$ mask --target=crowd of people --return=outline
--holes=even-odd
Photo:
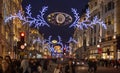
[[[72,62],[71,60],[63,64],[59,63],[58,63],[56,59],[52,59],[54,60],[50,59],[49,60],[47,59],[29,59],[25,58],[21,59],[11,59],[10,56],[6,56],[3,58],[4,57],[0,57],[0,73],[75,73],[75,66]]]
[[[95,59],[92,59],[88,60],[88,72],[92,72],[96,73],[97,69],[97,60]]]
[[[98,59],[100,60],[94,59],[90,59],[87,61],[88,65],[88,71],[90,72],[92,69],[94,73],[96,73],[97,69],[97,66],[106,67],[112,67],[118,70],[120,70],[120,59],[115,60],[103,59]]]
[[[113,60],[105,59],[100,59],[102,60],[98,60],[98,65],[106,67],[113,67],[117,69],[119,69],[120,67],[120,59]]]
[[[29,59],[25,58],[21,59],[11,59],[10,56],[5,56],[4,58],[0,56],[0,73],[76,73],[75,70],[76,72],[75,68],[76,70],[76,64],[75,60],[71,60],[71,59],[67,61],[59,62],[57,62],[61,60],[59,59]],[[93,68],[93,72],[95,73],[97,70],[97,66],[114,67],[117,69],[119,69],[120,67],[120,60],[102,60],[92,59],[88,59],[90,60],[85,60],[86,64],[87,62],[88,68],[88,72],[90,72]]]

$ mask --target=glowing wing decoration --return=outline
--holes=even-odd
[[[27,16],[25,17],[23,12],[22,11],[18,11],[20,12],[13,14],[15,15],[11,15],[5,18],[5,22],[8,22],[13,19],[18,18],[24,22],[23,24],[24,24],[28,23],[30,27],[31,26],[34,25],[35,27],[39,29],[40,26],[48,26],[49,28],[49,26],[45,20],[44,17],[44,15],[48,8],[47,6],[44,6],[41,11],[38,12],[40,12],[39,16],[38,14],[36,18],[32,17],[31,9],[31,5],[28,5],[26,8],[26,12]]]
[[[66,43],[71,43],[72,42],[77,44],[77,41],[75,40],[71,37],[70,37],[68,42]]]
[[[100,25],[105,29],[107,29],[106,25],[100,18],[99,20],[97,16],[96,16],[92,19],[94,20],[90,20],[90,13],[89,9],[86,10],[85,19],[85,20],[80,22],[79,20],[81,19],[79,18],[80,17],[78,12],[77,14],[77,10],[73,8],[71,9],[74,15],[75,19],[75,22],[74,20],[73,24],[70,25],[69,28],[74,27],[74,28],[78,28],[82,30],[84,29],[88,29],[89,27],[93,28],[94,25]]]

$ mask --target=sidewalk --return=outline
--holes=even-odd
[[[112,67],[98,67],[96,73],[120,73],[120,70],[118,70]],[[76,69],[76,73],[88,73],[88,67],[80,67]]]

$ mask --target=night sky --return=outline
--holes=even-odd
[[[23,0],[22,4],[23,8],[24,11],[25,9],[25,7],[30,4],[31,4],[32,16],[35,17],[39,14],[39,12],[43,6],[48,6],[48,10],[46,12],[45,17],[47,17],[47,15],[53,12],[63,12],[68,14],[72,16],[73,18],[73,13],[71,12],[71,8],[76,8],[80,14],[80,16],[84,8],[85,10],[86,6],[87,5],[89,0]],[[62,37],[60,38],[62,38],[63,42],[67,42],[69,39],[69,37],[73,36],[74,30],[74,28],[71,28],[70,30],[69,25],[63,26],[56,26],[51,24],[50,23],[51,27],[43,26],[45,27],[40,27],[40,32],[45,34],[44,35],[44,36],[46,39],[51,35],[53,36],[52,39],[57,39],[57,37],[58,35]]]

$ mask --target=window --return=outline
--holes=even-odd
[[[107,5],[105,5],[105,13],[108,11],[112,10],[113,8],[114,10],[114,2],[110,1],[110,3],[109,1]]]
[[[97,6],[97,2],[95,2],[95,6]]]
[[[111,2],[111,6],[113,10],[114,8],[114,2]]]
[[[96,37],[94,37],[94,45],[96,45]]]
[[[112,14],[111,24],[114,25],[114,14]]]
[[[111,20],[108,20],[108,25],[111,25]]]
[[[108,11],[112,9],[112,6],[110,1],[107,6],[108,7]]]
[[[91,37],[91,41],[90,45],[92,46],[92,41],[93,39]]]
[[[105,18],[105,24],[110,25],[112,24],[111,16],[107,16],[109,17]]]
[[[94,33],[96,33],[96,24],[94,27]]]
[[[107,31],[107,35],[110,35],[110,31]]]
[[[108,11],[112,9],[114,9],[114,1],[113,3],[112,1],[108,3]]]
[[[91,35],[93,35],[93,29],[91,27]]]
[[[112,17],[108,16],[107,24],[110,25],[111,25],[111,18]]]
[[[105,5],[105,14],[107,11],[107,5]]]
[[[97,16],[98,14],[98,18],[100,18],[100,12],[98,12]]]

